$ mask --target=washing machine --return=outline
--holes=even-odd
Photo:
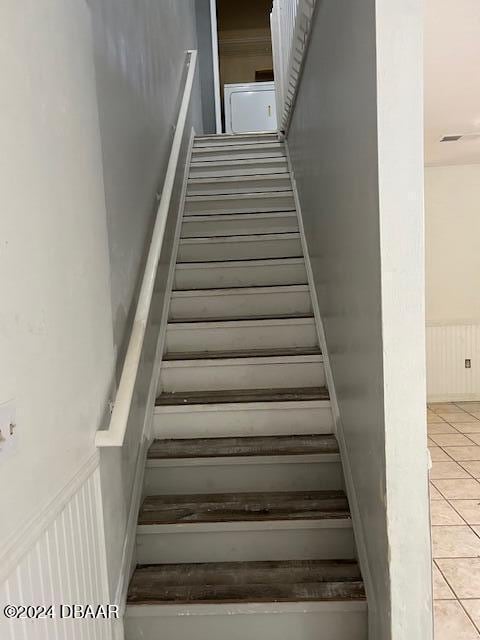
[[[277,131],[277,125],[275,86],[274,82],[253,82],[255,83],[224,84],[225,123],[226,133],[236,134],[248,132],[254,132]]]

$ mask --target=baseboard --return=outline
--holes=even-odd
[[[141,444],[137,457],[132,494],[123,549],[120,573],[115,595],[115,601],[120,608],[122,618],[125,610],[129,582],[135,567],[135,559],[134,554],[138,514],[141,505],[146,458],[152,439],[152,433],[153,415],[165,342],[169,308],[180,235],[190,162],[195,132],[192,127],[187,151],[181,193],[178,207],[173,250],[169,266],[169,270],[156,349],[155,363],[153,369],[147,400],[147,407],[142,431]],[[119,634],[124,632],[116,628],[114,633]]]
[[[350,507],[359,563],[361,570],[367,596],[369,612],[374,612],[376,608],[376,598],[366,547],[366,535],[360,513],[359,504],[344,435],[344,431],[329,358],[325,332],[319,306],[304,228],[300,201],[296,184],[294,171],[289,152],[287,139],[285,143],[287,161],[292,183],[293,194],[297,213],[300,237],[305,261],[308,282],[310,290],[316,328],[320,346],[323,356],[326,380],[329,391],[334,424],[335,434],[339,445],[348,499]],[[372,628],[369,635],[370,640],[376,640]]]
[[[444,393],[446,394],[435,394],[427,396],[427,403],[447,403],[470,402],[480,402],[480,393],[468,394],[464,394],[454,393],[450,394]]]

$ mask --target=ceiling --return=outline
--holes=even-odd
[[[480,134],[480,0],[425,0],[426,19],[425,26],[425,153],[426,163],[436,165],[480,163],[480,137],[453,142],[439,142],[443,136],[476,132]]]

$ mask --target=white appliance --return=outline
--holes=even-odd
[[[225,121],[226,133],[238,134],[247,132],[264,131],[277,131],[275,86],[274,82],[257,82],[253,83],[233,84],[224,84]]]

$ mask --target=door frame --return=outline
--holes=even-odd
[[[212,47],[213,74],[214,84],[215,122],[216,120],[216,134],[222,134],[221,109],[221,101],[219,63],[218,35],[217,14],[217,0],[210,0],[211,37]]]

